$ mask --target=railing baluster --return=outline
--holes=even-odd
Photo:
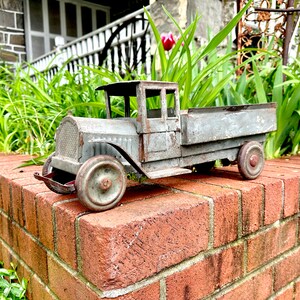
[[[32,62],[33,67],[42,72],[48,72],[47,77],[51,79],[66,60],[70,60],[66,68],[72,74],[76,73],[80,70],[80,65],[86,65],[97,66],[100,62],[100,54],[112,35],[116,34],[107,52],[106,56],[105,66],[112,71],[117,72],[123,72],[134,66],[139,73],[143,69],[141,64],[145,64],[145,72],[150,72],[151,66],[151,58],[150,49],[151,45],[150,38],[150,32],[147,26],[148,22],[145,18],[143,9],[138,11],[96,30],[61,47],[39,58]],[[127,26],[119,30],[120,26],[125,22],[129,22]],[[131,24],[129,20],[133,20]],[[48,65],[52,62],[52,66]],[[49,67],[48,71],[46,69]]]

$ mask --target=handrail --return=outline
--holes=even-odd
[[[144,8],[130,14],[81,37],[74,40],[32,61],[31,64],[33,68],[41,72],[46,72],[51,70],[48,75],[50,80],[55,73],[55,68],[62,66],[63,63],[69,60],[66,67],[71,73],[75,66],[71,66],[75,61],[80,65],[91,65],[95,66],[99,65],[99,61],[103,49],[108,47],[111,51],[108,51],[105,65],[113,71],[120,71],[127,68],[127,62],[121,62],[122,58],[117,56],[119,52],[125,54],[124,49],[127,49],[127,54],[136,56],[141,58],[141,64],[146,64],[144,69],[150,71],[151,62],[150,51],[151,42],[150,41],[150,30],[146,16],[144,13]],[[127,22],[128,23],[120,32],[117,32],[118,27]],[[110,39],[110,45],[105,44]],[[129,62],[132,57],[126,57]],[[137,45],[142,48],[137,50]],[[116,34],[114,38],[110,37]],[[149,9],[148,5],[145,9]]]

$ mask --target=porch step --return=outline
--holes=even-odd
[[[183,174],[187,174],[192,172],[192,170],[184,168],[176,167],[172,167],[174,168],[169,168],[162,170],[155,171],[149,172],[147,172],[147,176],[151,179],[154,179],[166,177],[179,175]]]

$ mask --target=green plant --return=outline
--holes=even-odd
[[[299,79],[299,62],[286,68],[282,68],[280,58],[275,56],[271,50],[245,49],[248,58],[239,65],[235,61],[240,52],[232,50],[233,44],[230,38],[230,33],[252,1],[249,1],[245,8],[241,11],[215,36],[205,45],[201,47],[196,46],[194,37],[199,18],[197,15],[193,22],[183,31],[171,15],[165,9],[166,14],[174,23],[180,33],[180,37],[169,51],[165,51],[161,40],[161,36],[150,15],[146,10],[157,45],[157,50],[152,64],[151,79],[178,82],[180,91],[181,109],[196,107],[259,103],[277,101],[278,131],[268,136],[266,147],[267,158],[276,157],[286,153],[297,153],[299,148],[299,107],[297,103]],[[149,78],[142,72],[126,73],[124,77],[114,73],[103,67],[79,66],[73,74],[66,70],[68,60],[54,75],[52,79],[48,79],[47,72],[40,73],[29,64],[26,69],[19,67],[13,72],[4,66],[0,66],[0,151],[35,154],[39,156],[32,163],[40,163],[55,149],[54,140],[55,131],[63,117],[70,112],[76,116],[100,118],[106,117],[104,92],[95,91],[96,87],[113,82],[133,79],[140,80]],[[112,104],[112,116],[124,116],[124,101],[119,97],[115,97]],[[137,113],[137,104],[135,99],[131,99],[131,116],[135,117]],[[159,104],[154,96],[147,104],[149,108],[157,108]],[[282,74],[286,74],[287,82],[283,81]],[[225,40],[228,47],[223,47]]]
[[[11,265],[11,269],[8,269],[4,268],[4,264],[1,260],[0,263],[0,300],[26,300],[27,280],[23,278],[24,279],[19,278],[17,273],[16,268],[13,263],[9,264]]]
[[[279,157],[285,154],[298,154],[300,151],[300,84],[299,69],[300,63],[298,59],[294,63],[283,68],[279,63],[273,74],[273,87],[271,97],[272,101],[277,102],[277,130],[269,135],[266,144],[266,153],[268,158]],[[286,80],[282,80],[285,76]]]
[[[217,47],[228,38],[242,16],[249,7],[252,1],[249,1],[245,7],[215,36],[211,40],[206,46],[198,48],[194,44],[194,37],[199,18],[197,15],[193,22],[183,32],[176,21],[166,9],[165,12],[177,28],[181,35],[171,51],[165,51],[164,45],[161,40],[161,36],[150,14],[145,10],[157,43],[157,52],[159,60],[159,64],[157,66],[157,59],[153,59],[153,64],[151,76],[153,80],[171,81],[178,82],[181,95],[181,108],[184,109],[191,107],[201,107],[214,105],[218,105],[225,102],[220,100],[220,95],[225,88],[235,76],[236,71],[250,62],[256,60],[263,55],[263,52],[251,57],[241,65],[236,66],[234,62],[237,55],[237,51],[232,51],[232,43],[229,42],[225,53],[218,53]],[[251,51],[251,48],[243,51]]]

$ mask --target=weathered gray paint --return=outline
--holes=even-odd
[[[53,158],[53,167],[76,174],[80,165],[93,156],[103,154],[107,154],[118,157],[124,164],[127,159],[140,172],[151,178],[162,177],[190,172],[186,167],[218,159],[227,159],[234,161],[241,146],[248,141],[264,142],[266,133],[276,129],[276,107],[274,103],[253,105],[191,109],[184,111],[179,111],[178,84],[167,82],[137,81],[110,84],[99,88],[107,93],[107,104],[110,105],[110,96],[121,95],[127,97],[137,95],[138,110],[139,114],[137,119],[126,118],[116,119],[102,119],[80,118],[68,116],[63,120],[57,131],[56,140],[56,154]],[[146,95],[161,95],[161,118],[148,118],[146,108]],[[175,91],[174,102],[175,116],[167,116],[166,92]]]
[[[265,105],[259,105],[235,106],[233,111],[232,107],[207,108],[201,109],[194,109],[185,114],[181,115],[182,125],[182,144],[187,145],[229,139],[242,136],[249,136],[272,131],[276,122],[276,117],[273,112],[272,105],[267,104]]]

